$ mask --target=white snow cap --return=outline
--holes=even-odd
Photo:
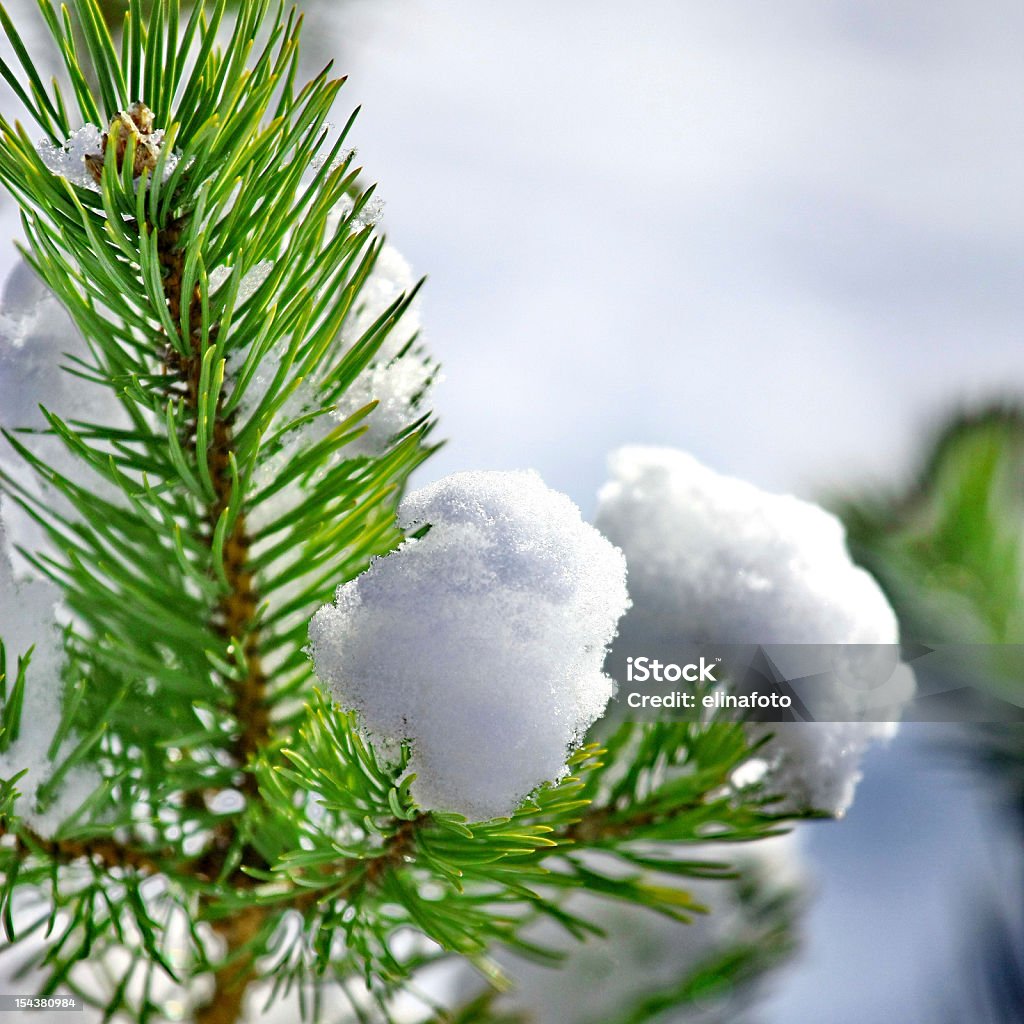
[[[374,561],[362,576],[338,588],[336,602],[319,610],[310,624],[311,652],[317,673],[344,707],[357,709],[371,734],[384,741],[411,740],[414,796],[422,808],[458,812],[475,821],[510,814],[533,789],[564,774],[566,755],[604,710],[614,686],[601,667],[627,601],[623,555],[582,520],[578,509],[567,497],[548,488],[534,472],[469,472],[451,475],[408,496],[398,510],[400,525],[408,532],[430,523],[429,533]]]
[[[8,693],[17,678],[18,660],[33,649],[28,667],[17,739],[5,750],[0,752],[0,779],[6,780],[25,769],[29,771],[15,783],[20,794],[15,805],[15,812],[40,834],[50,837],[70,813],[76,810],[99,783],[99,777],[89,767],[77,766],[66,773],[60,788],[49,806],[41,810],[36,806],[39,787],[52,775],[53,766],[46,755],[61,721],[62,671],[63,656],[60,631],[55,620],[55,607],[60,594],[50,583],[38,581],[17,584],[9,559],[3,529],[0,525],[0,638],[5,644]],[[64,753],[71,744],[66,741]]]
[[[899,641],[896,617],[875,580],[851,561],[840,520],[816,505],[796,498],[767,493],[746,482],[715,473],[681,451],[665,448],[625,447],[610,455],[611,480],[600,490],[597,527],[626,554],[633,607],[623,624],[615,655],[661,655],[684,643],[895,645]],[[827,697],[836,722],[786,723],[762,726],[776,736],[766,751],[772,766],[771,787],[788,793],[790,806],[842,814],[852,801],[861,755],[871,740],[889,738],[897,728],[893,722],[857,721],[883,706],[894,714],[914,692],[913,674],[906,665],[897,665],[884,688],[843,686]],[[876,650],[851,647],[847,678],[875,672]]]

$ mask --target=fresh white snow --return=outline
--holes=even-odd
[[[637,656],[684,643],[819,644],[847,645],[846,681],[872,678],[879,645],[894,645],[899,641],[896,617],[875,580],[851,561],[840,520],[819,507],[794,497],[767,493],[746,482],[715,473],[685,453],[667,448],[626,447],[611,454],[609,481],[600,492],[596,525],[626,555],[633,608],[623,622],[617,651]],[[775,734],[764,755],[770,760],[772,789],[787,794],[789,806],[842,814],[852,801],[862,753],[872,740],[892,737],[895,722],[863,720],[878,715],[879,700],[895,715],[914,690],[913,673],[905,665],[896,665],[884,688],[839,684],[823,701],[835,721],[781,723],[756,727]]]
[[[335,603],[318,610],[310,625],[311,652],[318,675],[345,708],[358,710],[370,734],[387,741],[411,740],[414,797],[422,807],[456,812],[474,820],[507,815],[536,787],[563,774],[567,753],[604,710],[614,685],[601,669],[607,648],[627,603],[623,555],[587,524],[569,498],[551,490],[532,472],[457,473],[408,496],[399,507],[399,523],[408,533],[430,523],[429,533],[374,561],[364,574],[339,588]]]
[[[68,771],[49,805],[41,808],[36,801],[40,787],[51,775],[54,769],[47,753],[61,722],[63,655],[60,630],[54,616],[59,593],[51,584],[41,581],[17,582],[9,559],[3,528],[0,524],[0,636],[5,646],[8,694],[17,679],[18,660],[30,654],[17,738],[0,755],[0,779],[9,779],[23,770],[28,772],[15,783],[20,795],[15,804],[15,811],[38,833],[49,837],[69,815],[77,809],[98,784],[99,776],[92,768],[78,765]],[[66,740],[61,752],[66,755],[72,741]]]
[[[113,427],[128,426],[127,416],[108,388],[78,375],[97,366],[89,345],[54,294],[24,260],[18,260],[4,284],[0,305],[0,428],[12,433],[51,469],[109,498],[117,498],[113,486],[87,468],[86,464],[70,452],[59,437],[44,432],[50,429],[41,408],[45,408],[66,422],[75,421]],[[33,551],[47,547],[45,531],[24,511],[10,499],[3,505],[3,522],[12,546],[19,545]],[[0,438],[0,467],[21,485],[37,495],[45,488],[37,475],[5,439]],[[50,492],[47,497],[51,506],[65,513],[74,512],[62,496]],[[15,553],[15,564],[19,574],[29,568]],[[41,433],[19,433],[27,429]]]

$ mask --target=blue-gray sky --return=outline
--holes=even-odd
[[[667,443],[768,486],[812,492],[821,485],[892,473],[905,466],[916,438],[951,403],[1024,388],[1020,343],[1024,318],[1024,104],[1024,7],[1006,2],[748,2],[544,3],[400,2],[354,3],[334,19],[349,71],[348,100],[365,105],[353,137],[369,177],[380,182],[391,238],[430,281],[424,298],[428,338],[448,371],[437,401],[449,447],[428,470],[532,466],[587,507],[602,476],[605,450],[628,440]]]

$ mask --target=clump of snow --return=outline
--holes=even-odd
[[[322,439],[350,416],[372,402],[378,403],[360,424],[366,431],[343,449],[346,457],[380,455],[394,438],[428,412],[430,392],[438,377],[436,366],[417,339],[421,326],[419,303],[415,298],[391,329],[368,366],[333,405],[288,434],[275,452],[267,452],[255,482],[257,486],[272,480],[297,451]],[[324,357],[323,366],[332,366],[365,335],[392,304],[411,291],[416,283],[410,266],[394,247],[384,243],[352,309]],[[315,370],[304,378],[277,415],[277,428],[324,409],[322,375]],[[256,410],[277,373],[283,349],[271,349],[255,373],[238,407],[243,418]],[[329,214],[327,226],[328,235],[336,231],[342,219],[352,212],[351,200],[344,200]],[[248,353],[239,350],[228,357],[228,378],[236,378]],[[257,267],[242,281],[254,291],[273,266],[268,263],[256,278]],[[271,509],[256,509],[255,521],[259,524],[263,516],[278,514],[288,495],[282,495]],[[362,210],[361,217],[374,216],[373,211]]]
[[[44,166],[54,174],[65,178],[74,185],[98,191],[100,188],[86,167],[85,157],[103,153],[102,129],[92,124],[86,124],[72,132],[68,139],[61,144],[56,144],[48,139],[41,140],[35,148]]]
[[[768,788],[771,792],[785,795],[783,809],[821,811],[841,818],[853,802],[857,785],[862,777],[861,759],[872,742],[890,740],[899,728],[895,722],[817,722],[788,722],[751,727],[756,735],[771,735],[772,739],[764,749],[771,762]]]
[[[565,902],[563,909],[601,928],[605,936],[589,935],[582,942],[545,917],[524,929],[523,939],[563,954],[565,959],[551,966],[499,948],[495,957],[513,984],[498,1000],[495,1009],[523,1016],[534,1024],[594,1024],[599,1021],[624,1019],[639,1002],[673,990],[728,951],[778,939],[771,933],[781,914],[791,916],[797,911],[805,872],[796,835],[791,833],[746,844],[661,845],[656,851],[659,858],[734,865],[740,877],[714,880],[653,875],[646,882],[685,890],[709,913],[695,913],[690,923],[679,922],[643,907],[586,892],[574,892]],[[749,1019],[745,1011],[756,999],[763,974],[700,1004],[658,1016],[658,1021],[694,1024],[738,1024]],[[460,1003],[480,993],[482,984],[466,969],[459,978]],[[622,866],[606,855],[588,857],[588,866],[607,875],[622,874]]]
[[[63,654],[60,630],[55,621],[55,608],[60,594],[53,586],[43,581],[17,582],[9,559],[3,529],[0,525],[0,636],[5,646],[8,694],[17,679],[18,659],[30,654],[17,738],[0,755],[0,778],[7,780],[27,768],[27,774],[15,783],[19,794],[14,811],[41,835],[50,836],[71,813],[77,810],[99,782],[99,776],[89,767],[76,766],[67,772],[48,806],[40,807],[37,800],[40,787],[52,775],[54,765],[48,759],[48,750],[59,727],[61,716]],[[64,754],[71,745],[66,740]]]
[[[408,496],[399,507],[399,523],[408,533],[430,523],[429,533],[374,561],[362,576],[338,588],[335,604],[318,610],[310,625],[311,652],[317,673],[345,708],[358,710],[368,731],[386,741],[411,740],[414,797],[422,807],[454,811],[474,820],[507,815],[536,787],[563,774],[567,753],[604,710],[614,685],[601,669],[607,645],[627,604],[622,554],[584,522],[570,499],[550,489],[532,472],[457,473]]]
[[[107,388],[68,371],[70,367],[83,370],[77,359],[92,367],[96,365],[88,344],[55,295],[24,260],[17,261],[6,281],[0,299],[0,427],[13,433],[25,429],[44,432],[50,429],[40,407],[44,407],[66,422],[74,420],[108,426],[127,426],[127,417]],[[70,453],[59,437],[45,434],[17,434],[18,440],[54,470],[71,479],[78,479],[95,491],[103,487],[103,481],[86,470],[82,462]],[[40,526],[12,501],[4,506],[4,521],[12,543],[35,551],[45,547],[45,536]],[[0,467],[29,489],[38,492],[41,485],[36,475],[6,441],[0,438]],[[51,495],[56,506],[62,503]]]
[[[384,199],[373,197],[367,201],[353,219],[353,226],[357,231],[369,225],[376,225],[382,220],[385,207]],[[339,210],[344,210],[347,217],[348,210],[344,201],[339,206]],[[354,202],[350,205],[354,207]]]
[[[76,186],[100,192],[101,188],[87,167],[86,157],[102,156],[104,152],[104,130],[93,124],[85,124],[72,132],[68,139],[59,145],[46,138],[36,144],[36,151],[45,167],[54,174],[64,178]],[[139,138],[149,144],[155,150],[159,150],[164,138],[164,129],[159,129],[147,134],[140,134]],[[178,163],[180,157],[170,152],[165,159],[163,175],[164,181],[172,174]]]
[[[822,644],[850,645],[843,674],[846,680],[822,702],[836,720],[759,726],[775,735],[764,755],[771,761],[770,787],[788,794],[790,806],[842,814],[852,801],[862,753],[872,740],[890,738],[897,728],[893,722],[861,720],[878,715],[879,700],[893,716],[914,691],[913,673],[906,665],[895,666],[882,692],[867,683],[877,674],[878,645],[896,645],[899,631],[894,613],[874,579],[850,560],[841,523],[822,508],[794,497],[769,494],[745,482],[717,474],[683,452],[665,448],[626,447],[610,456],[611,479],[600,492],[596,526],[626,554],[633,608],[624,621],[613,665],[632,655],[660,656],[685,643]]]
[[[633,629],[671,623],[677,639],[698,642],[778,644],[893,644],[898,636],[895,616],[874,579],[850,561],[841,522],[822,508],[791,496],[769,494],[744,481],[717,474],[686,454],[672,449],[628,447],[611,454],[611,478],[599,494],[598,527],[625,550],[630,566],[630,590],[636,604],[629,621]]]

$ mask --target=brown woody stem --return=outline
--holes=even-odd
[[[244,679],[227,679],[239,728],[234,751],[240,767],[244,767],[269,736],[269,713],[266,700],[267,682],[260,659],[260,637],[256,619],[259,604],[252,574],[248,568],[251,545],[244,510],[237,515],[223,548],[224,570],[228,585],[214,613],[213,625],[228,643],[242,643],[247,671]],[[197,285],[188,301],[189,338],[183,339],[190,354],[184,356],[170,345],[165,356],[166,371],[175,379],[177,397],[183,398],[192,416],[190,436],[184,441],[194,448],[203,350],[201,297]],[[233,435],[231,419],[221,416],[222,396],[218,398],[217,410],[208,457],[215,496],[205,511],[204,538],[210,544],[222,513],[230,503],[232,482],[229,459],[233,451]],[[164,270],[164,293],[172,321],[179,324],[186,297],[182,295],[185,252],[180,246],[183,224],[175,221],[158,235],[158,254]],[[242,789],[249,795],[255,794],[255,778],[246,772]],[[215,328],[209,332],[207,344],[214,344]]]
[[[233,745],[236,762],[243,772],[269,736],[270,720],[267,698],[267,680],[261,665],[259,629],[256,622],[259,600],[249,566],[251,543],[243,510],[238,514],[223,547],[223,565],[227,586],[213,613],[212,625],[228,644],[241,644],[246,670],[244,678],[226,678],[238,731]],[[176,346],[168,346],[164,365],[191,416],[189,435],[183,442],[194,449],[203,350],[202,307],[198,286],[189,297],[183,295],[185,252],[180,244],[183,223],[174,222],[158,234],[158,253],[164,272],[164,292],[172,323],[181,323],[184,304],[187,300],[189,335],[182,347],[189,353],[183,356]],[[197,1012],[196,1024],[234,1024],[241,1014],[246,989],[254,974],[254,955],[248,948],[266,917],[266,909],[253,906],[213,924],[226,943],[225,961],[214,973],[214,993],[208,1005]],[[232,421],[221,414],[223,396],[219,396],[208,457],[215,496],[204,512],[204,539],[211,545],[218,522],[230,503],[232,483],[229,460],[233,451]],[[214,835],[213,844],[202,864],[203,873],[215,878],[232,839],[230,823]],[[256,797],[257,785],[254,774],[245,770],[241,788],[250,799]],[[208,332],[206,344],[214,344],[215,328]]]

